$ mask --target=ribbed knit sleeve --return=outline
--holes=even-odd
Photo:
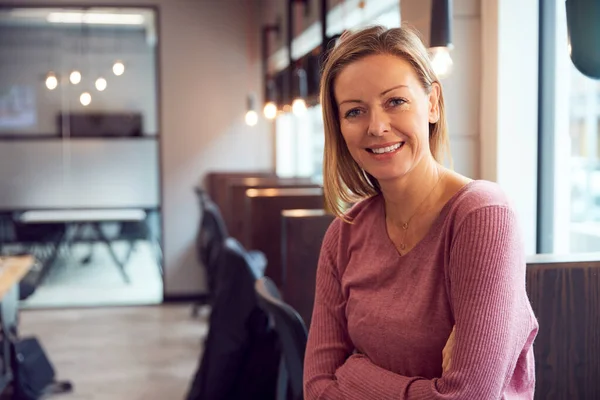
[[[325,235],[321,250],[317,269],[315,299],[305,357],[304,376],[304,389],[305,399],[345,399],[338,387],[335,375],[336,370],[343,364],[352,352],[354,348],[347,332],[347,323],[344,310],[345,302],[342,295],[340,282],[336,265],[341,221],[336,220],[332,224]]]
[[[317,319],[311,328],[313,336],[309,341],[308,371],[307,399],[336,398],[325,394],[325,390],[333,386],[335,395],[342,394],[342,398],[351,400],[376,399],[476,399],[487,400],[503,398],[510,383],[515,386],[515,367],[526,342],[531,339],[532,325],[525,288],[525,267],[524,252],[514,212],[503,206],[485,206],[469,213],[459,225],[453,236],[448,265],[449,295],[455,319],[455,345],[450,369],[439,378],[429,380],[422,378],[397,375],[372,363],[366,355],[356,354],[350,356],[343,363],[339,360],[348,352],[340,311],[339,285],[334,285],[335,277],[326,275],[323,267],[318,279],[329,279],[329,282],[317,282]],[[521,397],[525,393],[533,394],[533,388],[515,387]],[[527,376],[522,382],[532,382],[531,377]],[[333,377],[335,365],[340,366]]]

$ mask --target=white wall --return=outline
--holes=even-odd
[[[248,9],[246,5],[256,3],[239,0],[213,1],[153,0],[129,0],[128,5],[158,4],[160,8],[159,23],[161,114],[161,132],[162,158],[161,162],[164,229],[165,285],[166,294],[172,296],[192,294],[204,289],[203,274],[196,260],[194,242],[198,220],[198,212],[193,188],[208,170],[221,169],[258,169],[272,168],[272,140],[263,122],[252,128],[245,126],[244,121],[247,94],[249,90],[260,91],[258,24],[254,22],[258,10]],[[61,0],[13,0],[3,3],[48,5],[65,4],[115,4],[114,0],[91,0],[87,1]]]

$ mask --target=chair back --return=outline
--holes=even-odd
[[[276,286],[272,280],[266,277],[257,280],[255,286],[259,306],[270,315],[273,321],[282,346],[282,356],[283,358],[279,374],[287,374],[287,390],[279,391],[278,400],[288,399],[299,400],[303,399],[303,370],[305,351],[307,340],[307,331],[304,322],[297,312],[290,306],[281,300],[281,296]]]
[[[275,399],[281,352],[276,332],[271,327],[268,314],[259,307],[255,290],[255,281],[264,273],[266,258],[251,255],[235,238],[228,237],[224,242],[219,257],[219,265],[216,269],[215,288],[210,317],[209,330],[199,368],[194,377],[186,400],[215,399]]]
[[[199,259],[206,269],[209,289],[212,293],[214,289],[215,277],[220,253],[224,242],[228,235],[227,229],[223,220],[219,209],[205,193],[197,191],[199,204],[201,211],[201,218],[199,230],[196,241],[197,253]]]

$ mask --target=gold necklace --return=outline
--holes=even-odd
[[[417,213],[419,209],[431,195],[436,187],[438,186],[442,179],[445,173],[443,170],[438,179],[430,191],[427,195],[421,202],[407,221],[402,224],[401,227],[404,233],[401,241],[399,245],[401,251],[404,251],[406,248],[406,239],[408,231],[409,225],[412,219]]]

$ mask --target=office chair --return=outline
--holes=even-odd
[[[282,359],[280,365],[278,381],[278,400],[303,400],[303,370],[305,351],[307,340],[307,330],[301,317],[292,307],[282,301],[279,291],[273,281],[267,277],[256,280],[255,287],[259,306],[272,317],[277,332],[282,346]]]
[[[218,267],[218,259],[225,239],[229,236],[225,224],[218,207],[210,198],[204,190],[200,188],[196,188],[196,192],[201,215],[196,242],[197,257],[201,264],[204,265],[209,293],[209,298],[208,302],[211,303],[215,293],[216,277],[216,270]],[[192,315],[197,316],[199,307],[204,304],[201,302],[194,304]]]

